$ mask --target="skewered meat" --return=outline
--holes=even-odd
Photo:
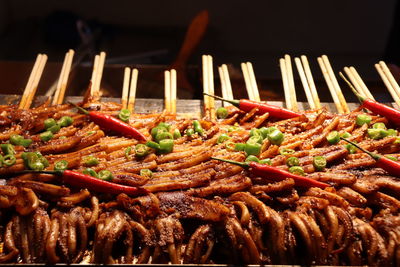
[[[258,115],[256,109],[246,113],[229,107],[228,118],[217,122],[200,120],[203,131],[176,137],[172,153],[163,154],[151,149],[146,156],[135,155],[136,140],[102,130],[84,116],[73,111],[69,105],[58,105],[19,110],[12,106],[0,107],[0,140],[4,145],[14,133],[32,140],[32,144],[26,147],[15,145],[15,164],[0,166],[0,263],[96,263],[157,264],[161,263],[186,264],[308,264],[396,266],[400,264],[400,177],[392,177],[382,169],[375,167],[375,160],[359,151],[351,152],[343,141],[330,145],[326,136],[332,131],[351,133],[350,138],[366,149],[398,158],[400,153],[397,137],[389,136],[375,140],[368,137],[368,125],[358,126],[354,119],[363,112],[357,111],[344,115],[336,115],[323,110],[306,112],[295,118],[273,122],[268,114]],[[331,185],[325,189],[300,187],[290,178],[274,181],[258,177],[238,166],[209,159],[214,157],[243,162],[247,155],[242,151],[236,151],[232,143],[245,143],[251,138],[250,129],[264,127],[277,127],[286,136],[280,145],[266,138],[260,144],[259,159],[270,159],[273,167],[288,170],[288,157],[297,157],[307,177]],[[70,187],[57,175],[38,173],[18,173],[32,167],[23,156],[22,152],[39,152],[49,162],[46,171],[52,171],[61,160],[68,161],[68,169],[83,172],[90,168],[97,173],[108,169],[112,174],[113,183],[147,189],[147,194],[135,197],[124,194],[99,193],[84,186]],[[150,139],[152,129],[162,122],[170,125],[172,131],[176,129],[182,134],[193,128],[193,120],[164,113],[158,114],[132,114],[129,123]],[[55,133],[50,141],[40,139],[47,118],[58,120],[64,116],[72,116],[75,122]],[[97,102],[95,98],[84,106],[115,116],[120,108],[119,104]],[[317,168],[314,161],[315,157],[324,157],[326,161],[324,168]],[[373,122],[389,123],[385,118],[370,114]],[[225,133],[229,139],[222,142],[218,138]]]

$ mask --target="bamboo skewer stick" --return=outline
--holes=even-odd
[[[309,63],[306,56],[302,55],[300,58],[303,65],[306,77],[313,97],[316,108],[319,109],[321,108],[321,105],[316,88],[311,71],[311,69],[309,65]]]
[[[289,90],[288,80],[287,73],[286,63],[284,58],[280,58],[279,63],[282,77],[284,93],[286,106],[288,109],[292,109],[292,105],[291,96]]]
[[[328,88],[330,92],[336,107],[338,111],[338,113],[343,114],[344,112],[344,110],[341,104],[334,88],[334,86],[332,82],[328,72],[323,61],[321,57],[318,57],[317,59],[325,80],[328,86]]]
[[[213,60],[211,55],[208,55],[207,57],[208,71],[208,86],[209,94],[214,95],[215,95],[214,88],[214,83],[213,64]],[[215,121],[216,120],[215,105],[215,99],[211,97],[209,97],[209,103],[210,117],[211,121]]]
[[[95,82],[97,74],[99,62],[100,55],[96,55],[94,59],[93,68],[91,79],[90,81],[91,81],[90,95],[93,96],[95,91]]]
[[[42,78],[43,71],[47,61],[47,55],[43,54],[41,58],[33,80],[32,85],[27,96],[24,108],[25,109],[31,108],[30,107],[32,103],[34,95],[35,96],[39,83],[41,76]]]
[[[350,110],[345,99],[337,80],[332,68],[332,67],[327,56],[323,54],[322,59],[322,60],[325,65],[327,71],[332,82],[334,90],[338,98],[339,102],[343,109],[344,114],[345,113],[349,113],[351,111]]]
[[[94,78],[94,82],[92,85],[93,87],[92,96],[99,96],[100,94],[100,88],[103,71],[104,67],[106,54],[105,52],[101,52],[99,56],[99,57],[96,74]]]
[[[56,92],[54,96],[52,104],[54,105],[58,104],[62,104],[64,98],[69,76],[71,70],[74,54],[74,50],[71,49],[67,52],[65,62],[64,60],[65,66],[63,63],[63,68],[61,72],[57,86]]]
[[[233,94],[230,78],[227,66],[226,64],[222,64],[221,66],[223,74],[224,73],[223,77],[224,77],[226,87],[226,91],[227,95],[226,94],[226,99],[231,100],[233,100],[234,99]]]
[[[26,86],[22,95],[19,106],[19,109],[24,109],[26,104],[27,97],[29,96],[30,92],[38,67],[39,67],[42,56],[42,54],[38,54],[37,56],[31,72]]]
[[[397,95],[400,99],[400,89],[399,85],[392,74],[384,61],[380,61],[379,64],[383,72],[386,76],[391,85],[392,89]]]
[[[25,103],[24,109],[29,109],[32,103],[34,96],[36,93],[40,79],[42,75],[43,71],[47,61],[47,55],[43,54],[42,56],[33,80],[32,85]]]
[[[353,86],[357,91],[359,94],[365,97],[366,97],[366,95],[363,89],[355,77],[353,73],[350,69],[349,67],[344,67],[344,71],[348,77],[350,81],[353,85]]]
[[[166,112],[169,113],[171,112],[171,98],[170,100],[171,94],[171,80],[170,71],[166,70],[165,72],[164,70],[164,90],[165,106]]]
[[[208,60],[207,55],[203,55],[202,58],[202,70],[203,88],[203,92],[209,94],[209,89],[208,74],[209,76],[208,70],[208,66],[207,62]],[[206,117],[210,117],[209,101],[210,97],[206,95],[204,95],[203,98],[205,110],[205,115]]]
[[[176,110],[177,94],[177,73],[175,69],[171,69],[170,73],[171,79],[170,78],[171,83],[170,88],[171,86],[171,95],[170,100],[171,98],[171,104],[170,109],[171,107],[171,112],[172,114],[176,114]]]
[[[375,64],[375,67],[383,81],[389,92],[397,105],[400,107],[400,98],[389,79],[389,77],[388,77],[383,69],[381,64]]]
[[[286,72],[288,83],[288,87],[290,96],[291,106],[292,107],[291,110],[295,111],[299,111],[298,106],[295,88],[294,81],[293,72],[292,68],[291,59],[289,55],[285,55],[284,58],[285,62]]]
[[[219,77],[220,77],[221,89],[222,97],[226,99],[228,96],[226,85],[226,83],[224,75],[225,75],[222,69],[222,67],[218,67]],[[225,104],[223,100],[222,102],[222,106],[225,106],[226,104],[226,102]]]
[[[371,99],[375,100],[375,99],[366,85],[359,74],[358,73],[356,69],[352,66],[351,65],[350,70],[357,81],[359,85],[360,85],[364,92],[367,97]]]
[[[301,80],[304,90],[306,94],[307,100],[311,109],[316,109],[316,104],[313,97],[311,90],[306,77],[304,69],[301,62],[300,58],[296,57],[295,58],[295,63]]]
[[[251,83],[248,68],[246,63],[241,63],[241,67],[243,74],[246,88],[247,94],[248,92],[249,99],[254,101],[255,100],[255,96],[253,94],[252,84]]]
[[[134,68],[131,73],[131,80],[129,90],[129,95],[128,104],[127,106],[128,110],[132,112],[134,110],[136,94],[137,89],[138,73],[138,69]]]
[[[61,86],[65,71],[66,71],[66,67],[69,56],[69,50],[65,55],[61,70],[60,75],[57,81],[57,84],[55,88],[54,95],[52,101],[52,105],[55,105],[58,100],[59,94],[60,94]]]
[[[128,97],[130,86],[130,75],[131,71],[129,67],[125,67],[124,72],[123,84],[122,95],[121,101],[122,109],[127,109],[128,101]]]
[[[248,72],[251,85],[251,87],[253,95],[254,101],[260,102],[260,97],[258,88],[252,63],[248,62],[246,63]]]

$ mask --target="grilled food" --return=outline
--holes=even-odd
[[[256,109],[245,113],[233,107],[228,107],[228,115],[216,122],[183,118],[168,114],[131,114],[127,121],[147,138],[147,144],[100,127],[68,104],[55,106],[42,106],[28,110],[19,110],[12,106],[0,106],[2,162],[0,173],[3,183],[0,187],[0,263],[7,263],[194,263],[265,264],[400,265],[400,181],[375,165],[375,160],[340,139],[342,135],[365,149],[397,160],[400,152],[400,144],[397,132],[386,118],[358,110],[346,115],[331,114],[325,110],[308,111],[297,117],[285,120],[272,121],[267,114],[259,115]],[[62,170],[66,168],[118,184],[140,189],[141,196],[96,191],[96,187],[71,185],[55,174],[32,172],[20,173],[25,170]],[[325,189],[296,183],[296,179],[264,175],[259,177],[237,165],[210,159],[213,157],[242,162],[253,160],[327,184]],[[121,107],[117,104],[93,101],[83,104],[86,108],[117,117]]]

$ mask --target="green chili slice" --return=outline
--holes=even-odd
[[[15,156],[11,154],[8,154],[4,156],[3,159],[3,164],[6,166],[11,166],[15,164],[16,162],[16,158]]]
[[[299,166],[293,166],[289,168],[289,172],[294,173],[292,174],[302,175],[302,177],[305,173],[303,168]]]
[[[118,117],[121,121],[128,122],[129,122],[129,120],[131,113],[128,109],[121,109],[118,115]]]
[[[245,162],[259,162],[259,160],[256,156],[252,155],[249,155],[245,160]]]
[[[55,120],[53,119],[55,118],[49,118],[44,121],[44,125],[45,129],[48,129],[57,124]]]
[[[10,154],[13,155],[15,154],[15,152],[14,148],[12,144],[1,144],[0,146],[3,153],[6,155]]]
[[[147,178],[152,178],[153,174],[153,172],[149,169],[141,169],[140,172],[140,176],[149,177]]]
[[[175,142],[171,139],[164,139],[159,142],[159,146],[160,146],[159,152],[163,154],[169,153],[173,151],[174,143]]]
[[[40,134],[40,139],[45,142],[46,142],[52,139],[54,135],[53,134],[51,131],[46,131]]]
[[[98,177],[96,177],[102,180],[109,181],[113,180],[113,176],[111,172],[107,170],[102,170],[98,173]]]
[[[296,157],[289,157],[286,161],[286,165],[289,167],[295,166],[299,166],[300,164],[299,159]]]
[[[148,155],[149,153],[149,151],[148,146],[147,146],[144,144],[137,144],[135,147],[135,156],[138,157],[143,157]]]
[[[337,144],[340,140],[340,136],[338,132],[337,131],[333,131],[329,133],[326,137],[327,140],[329,144]]]
[[[62,126],[60,127],[65,127],[70,126],[73,122],[74,121],[72,117],[68,116],[64,116],[58,121],[58,125]]]
[[[98,178],[98,175],[96,171],[91,168],[86,168],[83,172],[84,174],[89,175],[93,177]]]
[[[90,167],[95,166],[99,164],[99,160],[96,157],[92,156],[87,156],[84,160],[84,165],[88,167]]]
[[[369,125],[372,119],[371,116],[365,114],[361,114],[356,117],[356,124],[359,126],[363,126],[361,125],[367,124]]]
[[[220,144],[230,139],[230,137],[226,134],[222,134],[218,137],[217,142],[219,144]]]
[[[218,119],[223,119],[227,118],[229,114],[227,109],[223,107],[221,107],[217,109],[216,114]]]
[[[68,161],[64,160],[59,160],[61,161],[57,161],[54,165],[54,170],[58,171],[62,171],[67,169],[68,167],[68,163],[69,165]]]
[[[315,169],[315,170],[320,171],[324,170],[327,164],[327,162],[326,157],[322,156],[315,156],[313,159],[313,165]]]

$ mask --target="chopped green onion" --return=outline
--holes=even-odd
[[[132,150],[132,147],[130,146],[126,148],[124,154],[125,154],[125,158],[128,160],[130,160],[130,157],[129,156]]]
[[[368,129],[367,132],[369,138],[376,140],[386,137],[390,134],[389,133],[387,130],[381,129]]]
[[[99,164],[99,160],[96,157],[92,156],[87,156],[84,160],[84,165],[88,167],[95,166]]]
[[[160,145],[157,143],[152,141],[148,141],[146,144],[146,146],[147,146],[156,150],[159,150],[160,149]]]
[[[388,132],[388,136],[397,136],[398,135],[398,131],[394,129],[388,129],[387,132]]]
[[[161,140],[168,139],[173,139],[173,135],[170,133],[166,131],[158,131],[158,132],[155,138],[155,141],[159,143]]]
[[[67,169],[68,167],[68,161],[64,160],[63,160],[56,162],[54,165],[54,170],[58,171],[62,171]]]
[[[338,132],[337,131],[333,131],[329,133],[326,137],[327,140],[329,144],[337,144],[340,140],[340,136]]]
[[[372,126],[373,129],[385,129],[385,130],[387,129],[385,124],[381,122],[377,123],[374,123]]]
[[[216,114],[218,119],[223,119],[227,118],[229,114],[228,115],[228,110],[226,108],[222,107],[221,107],[217,109]]]
[[[96,177],[102,180],[109,181],[111,181],[113,178],[113,176],[111,172],[107,170],[102,170],[98,173],[98,177]]]
[[[225,148],[229,151],[234,151],[236,146],[236,145],[235,143],[231,141],[227,141],[226,143],[225,141]]]
[[[266,158],[268,159],[263,159],[259,161],[260,164],[264,164],[271,165],[272,164],[271,159]]]
[[[219,144],[220,144],[230,139],[230,137],[226,134],[222,134],[218,137],[217,142]]]
[[[0,147],[1,149],[4,154],[4,155],[8,155],[9,154],[14,155],[15,153],[15,152],[14,148],[12,144],[1,144]]]
[[[65,127],[70,126],[73,122],[74,121],[72,117],[68,116],[64,116],[58,121],[58,125],[62,126],[60,127]]]
[[[228,128],[228,132],[232,132],[240,130],[240,127],[236,126],[231,126]]]
[[[173,151],[174,143],[175,142],[171,139],[164,139],[159,142],[159,146],[160,146],[159,152],[163,154],[169,153]]]
[[[244,150],[247,155],[254,155],[256,156],[260,154],[261,148],[261,144],[257,143],[246,143]]]
[[[98,178],[98,175],[96,171],[91,168],[86,168],[83,172],[83,174],[88,175],[93,177]]]
[[[315,156],[313,159],[313,165],[315,169],[315,170],[320,171],[324,170],[327,164],[327,161],[325,157],[323,156]]]
[[[149,151],[148,146],[147,146],[143,144],[137,144],[135,147],[135,156],[138,157],[143,157],[148,155],[149,153]]]
[[[364,114],[360,114],[362,115],[358,115],[356,119],[356,124],[359,126],[363,126],[361,125],[367,124],[369,125],[372,119],[371,116]]]
[[[53,118],[49,118],[44,121],[44,125],[45,129],[47,129],[57,124],[55,120]]]
[[[259,162],[259,160],[256,156],[252,155],[249,155],[245,160],[245,162]]]
[[[244,151],[245,147],[246,144],[242,143],[236,143],[234,147],[234,150],[239,151]]]
[[[194,129],[190,128],[189,128],[185,131],[185,135],[189,137],[191,137],[194,133]]]
[[[158,128],[159,127],[165,128],[168,132],[170,129],[170,124],[163,122],[162,122],[158,124]]]
[[[180,129],[175,128],[173,132],[173,138],[176,139],[181,138],[181,134],[179,130]]]
[[[279,145],[283,142],[284,138],[284,134],[279,130],[274,130],[268,134],[268,139],[271,143],[275,145]]]
[[[3,159],[3,164],[6,166],[11,166],[15,164],[16,162],[16,157],[12,154],[8,154],[4,156]]]
[[[351,137],[351,134],[347,132],[345,132],[340,135],[342,138],[347,138]]]
[[[127,122],[125,123],[129,122],[129,120],[131,113],[128,109],[121,109],[118,115],[118,118],[122,121]]]
[[[141,169],[140,172],[140,176],[149,177],[147,178],[152,178],[153,174],[153,172],[149,169]]]
[[[286,165],[289,167],[295,166],[299,166],[300,164],[299,159],[296,157],[289,157],[286,161]]]
[[[280,155],[282,155],[287,156],[292,154],[296,152],[295,151],[294,149],[282,148],[279,150]]]
[[[201,124],[198,120],[194,120],[193,122],[193,126],[195,133],[196,131],[199,135],[203,136],[204,134],[204,130],[201,125]]]
[[[350,153],[348,154],[352,154],[356,153],[357,149],[354,145],[350,144],[346,144],[345,147],[348,151]]]
[[[52,139],[53,137],[53,133],[50,131],[46,131],[40,134],[40,138],[42,141],[46,142]]]
[[[60,131],[61,128],[60,125],[57,124],[47,129],[47,131],[49,131],[53,133],[54,134]]]
[[[303,176],[305,173],[303,168],[299,166],[293,166],[289,168],[289,172],[290,172],[294,174]]]

